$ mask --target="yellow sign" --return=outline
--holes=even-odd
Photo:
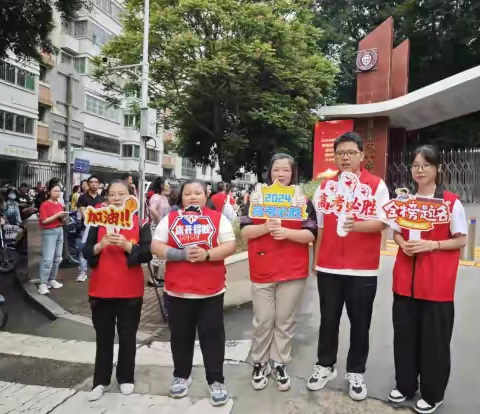
[[[263,219],[302,220],[305,220],[308,216],[306,209],[306,198],[303,194],[301,187],[296,185],[290,186],[285,186],[276,181],[270,186],[263,184],[257,184],[255,190],[250,196],[250,205],[249,214],[250,218]]]

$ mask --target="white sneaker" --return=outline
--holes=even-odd
[[[335,368],[331,367],[325,367],[319,364],[315,365],[313,374],[310,377],[307,383],[307,388],[312,391],[316,391],[321,390],[325,387],[328,382],[334,380],[337,376],[337,372]]]
[[[89,401],[95,401],[99,400],[108,389],[108,387],[101,385],[99,385],[96,387],[89,393],[88,398]]]
[[[219,382],[215,382],[210,386],[211,394],[211,401],[213,406],[220,406],[225,405],[228,401],[228,393],[226,388],[224,384]]]
[[[252,385],[255,390],[263,390],[267,386],[268,382],[268,377],[271,372],[271,367],[269,363],[265,362],[261,363],[255,363],[252,376]]]
[[[364,382],[364,377],[362,374],[354,373],[347,373],[345,377],[349,382],[350,384],[349,396],[356,401],[361,401],[367,399],[367,388]]]
[[[87,281],[88,277],[86,273],[81,273],[77,276],[76,281],[79,282],[83,282]]]
[[[40,284],[38,289],[38,293],[42,295],[45,295],[50,293],[50,291],[47,286],[48,285],[41,283],[43,284]]]
[[[59,281],[53,280],[51,281],[50,282],[50,287],[54,289],[58,289],[63,287],[63,284],[58,282]]]
[[[176,377],[174,377],[173,380],[170,392],[170,396],[173,398],[182,398],[186,396],[187,396],[189,388],[192,382],[192,378],[190,377],[187,379]]]
[[[433,405],[431,405],[421,398],[416,404],[414,408],[415,411],[419,413],[426,414],[434,413],[443,403],[443,401],[437,403]]]
[[[129,395],[133,393],[135,385],[131,383],[122,383],[124,384],[120,384],[120,390],[123,395]]]
[[[276,379],[276,385],[279,391],[288,391],[291,387],[291,383],[290,378],[287,373],[286,370],[285,364],[279,364],[274,362],[272,375],[274,375]]]
[[[389,401],[396,403],[402,403],[406,401],[407,397],[402,394],[401,392],[396,389],[395,389],[393,390],[392,390],[388,397]]]

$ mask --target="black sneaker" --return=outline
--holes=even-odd
[[[428,414],[434,413],[443,403],[443,401],[436,403],[432,405],[428,403],[425,400],[421,399],[416,403],[414,409],[417,413]]]
[[[286,371],[285,364],[281,364],[275,363],[273,365],[273,370],[272,374],[275,376],[276,380],[276,384],[277,388],[281,391],[288,391],[291,387],[291,383],[290,378],[287,373]]]
[[[255,390],[262,390],[267,386],[268,382],[268,376],[271,372],[271,367],[269,363],[266,362],[262,363],[255,363],[252,376],[252,385]]]

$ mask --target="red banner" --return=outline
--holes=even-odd
[[[316,122],[314,136],[314,160],[313,177],[314,179],[321,173],[328,169],[336,170],[333,146],[335,139],[344,133],[353,131],[354,125],[353,120],[338,120],[334,121],[330,121]]]

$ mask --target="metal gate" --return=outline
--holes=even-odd
[[[480,202],[480,149],[457,149],[459,150],[441,151],[442,168],[441,177],[443,183],[449,191],[459,195],[462,201],[469,203]],[[387,183],[390,190],[403,187],[412,188],[414,183],[409,166],[412,162],[413,153],[405,152],[389,154]]]
[[[65,184],[65,166],[66,165],[52,162],[32,161],[31,162],[19,163],[16,178],[16,187],[23,183],[27,183],[31,187],[35,187],[38,182],[42,182],[44,185],[52,178],[59,178]]]

